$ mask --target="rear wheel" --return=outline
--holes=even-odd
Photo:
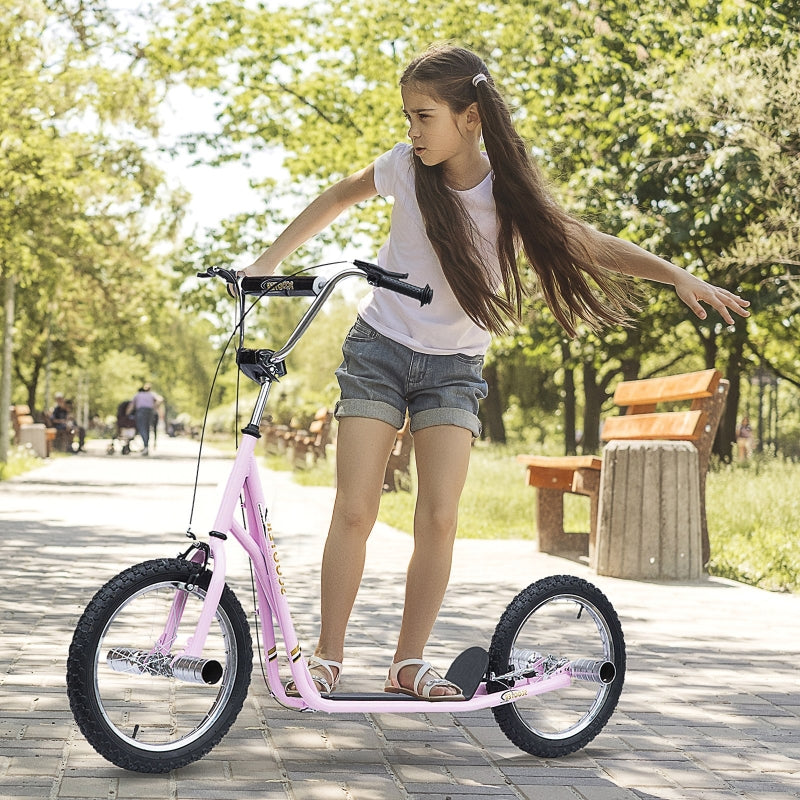
[[[228,731],[242,707],[249,685],[252,666],[252,643],[246,616],[237,598],[226,584],[204,648],[202,660],[174,661],[194,631],[212,573],[199,570],[198,564],[180,559],[158,559],[127,568],[98,591],[80,618],[70,647],[67,666],[67,689],[73,715],[86,739],[105,758],[122,768],[147,773],[167,772],[193,762],[208,753]],[[172,643],[157,647],[171,614],[179,620]]]
[[[573,679],[568,687],[492,708],[500,728],[513,743],[526,752],[542,757],[559,757],[578,750],[590,742],[607,723],[616,706],[623,686],[626,660],[623,633],[616,612],[602,592],[590,583],[577,577],[563,575],[549,577],[531,584],[511,602],[498,623],[489,650],[489,691],[501,691],[513,687],[516,681],[566,669],[565,665],[581,658],[597,663],[597,674],[590,680]]]

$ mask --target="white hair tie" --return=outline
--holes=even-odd
[[[487,76],[483,73],[478,73],[472,78],[472,82],[473,86],[477,87],[479,83],[483,82],[487,82],[488,80]]]

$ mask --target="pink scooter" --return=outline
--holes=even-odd
[[[598,589],[583,579],[566,575],[544,578],[523,589],[509,604],[497,625],[488,649],[472,646],[456,657],[445,677],[461,687],[466,700],[430,702],[388,692],[320,694],[310,675],[295,629],[254,452],[272,384],[286,374],[285,361],[340,281],[359,275],[370,283],[430,303],[431,290],[410,285],[399,275],[362,261],[352,261],[329,277],[302,275],[237,280],[231,270],[211,269],[201,277],[222,277],[237,299],[239,340],[236,359],[240,369],[261,388],[238,449],[208,541],[194,541],[180,558],[150,560],[124,570],[96,592],[77,624],[68,656],[67,685],[72,712],[87,741],[104,757],[122,768],[147,773],[167,772],[196,761],[208,753],[230,729],[245,701],[252,670],[253,650],[250,627],[240,603],[226,583],[226,547],[231,538],[244,548],[252,565],[263,644],[265,682],[274,698],[284,707],[330,713],[462,713],[490,707],[503,733],[522,750],[545,758],[559,757],[582,748],[601,731],[615,709],[625,677],[624,635],[612,605]],[[314,298],[284,346],[276,351],[244,348],[245,296],[261,298],[309,296]],[[279,638],[300,697],[287,696],[279,669]],[[243,508],[243,523],[234,517]]]

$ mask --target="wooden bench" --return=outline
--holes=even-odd
[[[15,405],[10,407],[10,420],[13,428],[15,444],[20,444],[20,437],[23,426],[34,424],[34,420],[29,405]]]
[[[411,491],[410,459],[413,448],[413,438],[410,432],[410,421],[407,416],[404,426],[397,431],[396,438],[388,459],[384,477],[383,492],[389,492],[401,490]]]
[[[272,455],[282,454],[286,452],[287,446],[287,435],[290,430],[289,426],[281,424],[275,424],[271,417],[262,421],[259,428],[263,438],[266,452]]]
[[[615,404],[626,409],[624,415],[606,417],[600,438],[605,442],[616,440],[668,440],[690,442],[698,449],[699,463],[702,564],[707,564],[710,554],[705,508],[705,483],[713,442],[723,412],[729,384],[716,369],[650,379],[623,382],[618,385],[613,398]],[[537,512],[538,545],[540,551],[560,555],[588,553],[591,568],[597,568],[596,548],[601,478],[603,459],[595,455],[556,457],[520,455],[517,460],[526,466],[526,483],[537,490]],[[563,502],[565,493],[584,495],[590,498],[590,531],[586,533],[565,532]],[[675,410],[674,405],[690,403],[690,409]],[[657,411],[660,404],[671,404],[667,410]]]
[[[13,440],[16,445],[22,444],[24,439],[30,439],[23,431],[28,432],[35,426],[41,425],[41,423],[36,424],[30,408],[27,404],[19,404],[10,407],[10,419],[14,433]],[[49,457],[56,436],[56,432],[55,428],[45,426],[44,430],[45,448],[44,452],[38,454],[45,457]]]
[[[327,457],[326,449],[329,442],[333,417],[331,411],[326,407],[322,407],[317,410],[313,419],[307,429],[291,429],[286,437],[294,466],[303,468],[316,461]]]

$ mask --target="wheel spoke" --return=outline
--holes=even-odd
[[[549,757],[557,757],[584,747],[605,724],[616,706],[624,678],[625,658],[622,632],[615,612],[602,593],[586,581],[568,576],[554,576],[531,585],[510,604],[497,627],[490,651],[490,671],[494,676],[496,689],[513,686],[515,680],[546,677],[559,672],[570,671],[575,661],[577,678],[566,688],[540,695],[533,695],[493,711],[505,734],[517,745],[528,752]]]
[[[68,689],[73,712],[86,738],[104,757],[125,768],[148,772],[168,771],[198,759],[219,741],[231,725],[242,705],[249,683],[252,660],[252,647],[246,619],[236,598],[226,586],[200,659],[177,659],[193,632],[203,606],[208,574],[187,589],[188,580],[196,573],[196,565],[177,559],[165,559],[133,566],[105,585],[87,608],[75,632],[68,667]]]

